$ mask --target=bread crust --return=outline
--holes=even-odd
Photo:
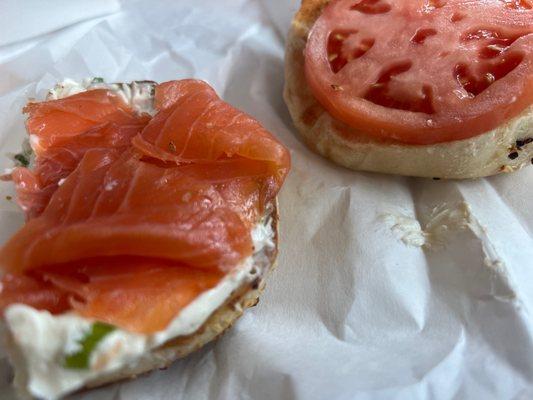
[[[533,104],[518,116],[492,130],[468,139],[430,145],[411,145],[370,136],[333,118],[314,97],[306,82],[304,70],[304,52],[309,31],[329,0],[303,0],[300,10],[294,16],[287,39],[285,58],[285,77],[284,98],[295,125],[303,140],[312,150],[341,165],[354,170],[361,170],[412,176],[455,179],[473,178],[514,171],[533,162],[533,142],[526,143],[533,137]]]

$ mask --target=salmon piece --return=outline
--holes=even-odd
[[[66,138],[78,135],[98,126],[108,123],[114,123],[119,126],[124,125],[137,124],[141,118],[145,123],[150,119],[148,115],[138,116],[117,94],[105,89],[96,89],[83,92],[61,99],[35,103],[30,103],[22,110],[29,115],[26,125],[28,133],[33,136],[31,141],[33,149],[38,156],[44,153],[47,149]]]
[[[9,305],[15,303],[21,303],[29,305],[40,310],[47,310],[53,313],[61,313],[71,309],[70,299],[68,293],[51,283],[45,281],[34,276],[19,274],[4,274],[0,281],[2,288],[0,299],[0,311]]]
[[[92,262],[77,264],[78,276],[86,277],[87,283],[81,282],[73,286],[72,280],[63,282],[54,279],[54,275],[49,275],[48,279],[67,292],[71,292],[74,286],[77,296],[71,298],[72,307],[82,316],[117,325],[134,332],[151,333],[164,329],[177,314],[200,294],[216,285],[225,274],[217,269],[207,270],[178,265],[173,261],[141,259],[121,258],[108,258]]]
[[[92,259],[78,261],[73,265],[58,265],[51,269],[34,270],[30,275],[22,274],[7,274],[2,277],[2,285],[7,288],[0,297],[0,309],[12,303],[22,303],[40,310],[47,310],[54,314],[59,314],[72,309],[84,317],[116,325],[133,332],[152,333],[164,329],[177,314],[200,294],[214,287],[224,276],[223,271],[192,268],[164,260],[123,257]]]
[[[6,275],[2,281],[15,279],[23,284],[25,289],[36,288],[33,292],[26,290],[11,290],[8,296],[3,295],[4,301],[9,295],[12,302],[24,303],[38,309],[46,309],[58,314],[72,308],[81,316],[117,325],[132,332],[151,333],[164,329],[179,312],[199,295],[205,291],[214,287],[225,275],[222,271],[192,268],[165,260],[125,257],[80,260],[73,265],[57,265],[52,268],[33,271],[31,276],[23,275]],[[49,307],[57,297],[59,301],[55,308]]]
[[[181,80],[163,83],[157,86],[155,92],[155,105],[160,111],[132,142],[137,149],[147,156],[166,162],[173,162],[179,164],[207,164],[202,167],[207,170],[223,168],[222,174],[227,173],[228,164],[220,164],[229,160],[241,160],[241,172],[251,170],[248,177],[241,176],[238,180],[224,185],[224,196],[233,198],[234,209],[240,212],[250,224],[255,223],[258,216],[262,214],[267,203],[273,200],[285,178],[290,167],[290,155],[286,148],[282,145],[256,120],[221,100],[213,89],[206,82],[195,80]],[[263,168],[261,174],[256,173],[259,165]]]
[[[180,170],[197,179],[210,181],[231,209],[238,213],[249,229],[255,225],[263,213],[267,203],[274,198],[277,193],[270,190],[276,185],[272,177],[269,165],[261,161],[237,158],[235,159],[224,159],[214,162],[203,164],[186,164],[179,166]]]
[[[24,167],[19,167],[14,169],[9,178],[7,178],[14,182],[17,196],[17,202],[25,213],[26,219],[30,219],[39,215],[48,204],[49,200],[56,189],[56,185],[45,186],[41,181],[38,175],[29,169]]]
[[[238,214],[230,208],[211,182],[199,179],[177,168],[165,168],[138,160],[134,153],[126,152],[122,156],[115,150],[90,150],[84,157],[78,167],[57,190],[42,215],[27,222],[24,226],[0,251],[3,269],[9,272],[20,272],[41,267],[92,257],[126,255],[163,258],[202,268],[214,267],[226,270],[234,266],[243,258],[251,254],[252,246],[249,230]]]
[[[49,147],[45,152],[36,157],[34,166],[31,170],[23,167],[16,168],[11,174],[11,178],[14,182],[17,193],[17,201],[26,214],[27,220],[36,217],[42,213],[61,180],[65,179],[76,167],[87,150],[100,148],[102,149],[111,148],[119,150],[124,150],[130,145],[131,139],[143,129],[147,122],[147,118],[141,117],[134,124],[122,125],[113,122],[98,126],[75,136],[68,136],[56,139],[53,146]]]
[[[194,80],[170,81],[159,85],[155,89],[155,107],[161,111],[153,118],[140,135],[133,139],[133,145],[146,155],[165,161],[172,161],[178,163],[201,163],[227,158],[240,157],[252,160],[258,160],[270,163],[276,179],[282,181],[287,172],[290,162],[289,152],[273,136],[254,119],[221,100],[213,89],[206,82]]]

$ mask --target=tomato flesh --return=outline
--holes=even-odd
[[[493,129],[509,119],[518,115],[533,103],[533,9],[531,0],[491,0],[483,1],[449,0],[333,0],[325,8],[311,30],[305,52],[305,72],[307,81],[315,97],[333,117],[365,133],[410,144],[431,144],[469,138]]]

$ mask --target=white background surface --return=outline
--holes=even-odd
[[[225,100],[256,117],[291,149],[294,166],[281,195],[282,233],[280,261],[258,306],[248,312],[224,338],[164,371],[157,371],[128,382],[77,395],[78,399],[467,399],[533,399],[533,178],[531,167],[514,174],[467,182],[436,181],[354,172],[339,168],[308,151],[296,137],[282,97],[284,39],[297,1],[282,0],[182,1],[145,1],[125,2],[120,12],[79,23],[79,14],[62,13],[61,23],[37,37],[0,48],[0,142],[3,154],[17,149],[24,135],[21,108],[28,97],[41,97],[55,82],[67,77],[78,79],[100,75],[110,82],[149,79],[160,81],[192,77],[208,80]],[[487,229],[484,245],[492,247],[501,267],[488,267],[482,241],[469,230],[451,231],[442,247],[433,250],[406,246],[380,218],[389,213],[417,218],[423,227],[434,207],[446,205],[453,207],[463,201],[470,204],[474,218]],[[0,239],[3,243],[22,223],[22,215],[4,196],[14,194],[9,184],[0,185]],[[9,366],[4,359],[0,364],[0,398],[12,398]],[[19,24],[34,24],[35,15],[15,21]],[[10,166],[7,157],[1,156],[0,167]]]

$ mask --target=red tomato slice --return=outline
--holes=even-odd
[[[533,103],[533,0],[333,0],[323,11],[310,32],[305,53],[305,68],[306,78],[315,97],[333,117],[370,134],[412,144],[430,144],[469,138],[492,129],[521,112]]]

